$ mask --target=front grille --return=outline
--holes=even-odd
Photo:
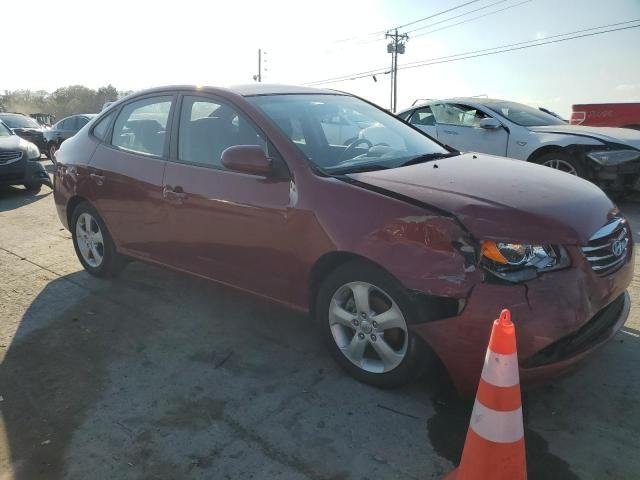
[[[0,151],[0,165],[5,165],[20,160],[22,157],[22,152],[20,151]]]
[[[611,330],[618,320],[623,310],[625,302],[625,294],[623,293],[607,306],[594,315],[591,319],[578,330],[571,334],[547,346],[522,363],[524,368],[532,368],[546,365],[567,359],[579,354],[587,350],[600,342],[611,334]]]
[[[594,271],[601,276],[605,276],[614,272],[624,265],[628,255],[630,240],[628,222],[622,218],[615,218],[593,234],[586,246],[580,248]]]

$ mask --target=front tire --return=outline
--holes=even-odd
[[[34,184],[25,184],[24,186],[27,192],[34,195],[40,192],[43,184],[37,183]]]
[[[50,160],[55,163],[55,154],[58,149],[57,145],[55,143],[51,143],[48,148],[47,153]]]
[[[560,152],[553,152],[544,155],[537,159],[536,163],[565,172],[578,177],[585,178],[586,174],[584,167],[581,161],[567,154]]]
[[[73,212],[70,228],[76,253],[85,270],[92,275],[99,277],[112,277],[120,273],[125,264],[124,260],[117,252],[113,241],[103,221],[95,209],[87,201],[78,205]]]
[[[439,303],[430,300],[426,318],[420,318],[418,307],[403,287],[392,277],[382,269],[365,261],[355,260],[340,266],[327,276],[320,286],[316,300],[316,319],[319,323],[325,341],[332,355],[339,365],[358,381],[381,388],[389,388],[404,385],[419,377],[429,365],[430,353],[424,342],[409,329],[409,325],[436,317],[439,312]]]

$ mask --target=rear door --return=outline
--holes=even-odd
[[[466,105],[451,103],[432,104],[432,111],[436,119],[438,140],[461,151],[470,151],[502,156],[507,155],[508,133],[504,128],[486,129],[480,127],[480,121],[491,116],[477,108]]]
[[[174,135],[177,145],[173,146],[171,160],[167,164],[164,179],[165,198],[168,226],[165,233],[167,252],[166,256],[174,266],[229,284],[271,296],[283,297],[290,287],[285,266],[289,264],[286,245],[291,244],[294,233],[288,219],[290,204],[290,179],[285,164],[257,127],[234,106],[217,97],[184,95],[181,100],[179,128]],[[221,163],[222,152],[232,145],[258,145],[266,149],[276,166],[273,175],[250,175],[227,170]]]
[[[435,118],[433,114],[432,110],[430,106],[427,106],[415,109],[407,121],[413,125],[426,133],[432,137],[437,139],[437,131]]]
[[[175,99],[175,94],[166,93],[134,99],[120,108],[118,112],[110,115],[115,117],[108,127],[105,141],[98,146],[89,164],[89,172],[92,184],[92,198],[120,250],[133,255],[159,260],[164,229],[163,216],[162,183],[169,147],[169,134]],[[104,130],[103,120],[97,123],[92,132]]]

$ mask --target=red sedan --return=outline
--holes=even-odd
[[[130,258],[150,262],[225,284],[310,312],[336,361],[357,379],[378,386],[400,385],[425,372],[435,352],[463,394],[474,390],[481,371],[491,323],[502,308],[509,307],[518,329],[518,346],[522,380],[526,383],[547,379],[570,368],[613,335],[623,325],[629,313],[628,287],[633,273],[631,232],[626,220],[599,188],[584,180],[542,166],[491,156],[454,151],[365,100],[339,92],[295,87],[255,85],[235,88],[164,87],[137,93],[110,106],[61,147],[55,177],[55,201],[61,221],[71,231],[78,258],[89,274],[115,276]]]

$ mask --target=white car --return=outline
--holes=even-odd
[[[628,129],[570,125],[561,119],[537,109],[519,103],[494,99],[476,98],[457,98],[441,101],[430,101],[413,107],[398,114],[403,119],[442,143],[461,151],[472,151],[524,160],[537,163],[588,179],[604,188],[614,191],[625,191],[631,189],[640,190],[640,132]]]

